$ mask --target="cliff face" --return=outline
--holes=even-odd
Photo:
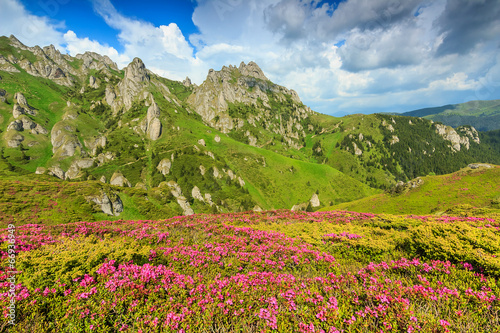
[[[219,71],[210,70],[205,81],[198,87],[194,88],[187,101],[190,105],[202,118],[206,124],[219,130],[224,133],[240,132],[250,145],[256,146],[265,144],[265,142],[259,139],[258,131],[252,131],[252,128],[264,127],[266,131],[282,136],[284,141],[289,147],[298,149],[301,147],[300,140],[305,137],[304,126],[304,120],[313,113],[309,107],[304,106],[296,92],[270,82],[256,63],[252,62],[246,64],[242,62],[239,67],[232,66],[224,67]],[[246,109],[239,115],[237,108],[244,105]],[[287,105],[284,108],[276,105]]]

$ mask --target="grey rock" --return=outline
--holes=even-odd
[[[20,120],[15,120],[8,125],[7,130],[7,131],[12,130],[18,131],[22,131],[24,130],[23,126],[23,122]]]
[[[250,61],[246,66],[244,62],[240,62],[239,70],[242,75],[244,75],[252,77],[266,81],[268,81],[268,79],[260,68],[255,62],[251,61]]]
[[[203,139],[199,139],[198,141],[198,145],[199,144],[202,146],[206,146],[205,140]]]
[[[311,198],[310,201],[312,207],[319,207],[320,205],[320,201],[318,195],[315,193],[314,193]]]
[[[150,139],[154,141],[158,139],[161,136],[162,132],[162,126],[161,122],[158,118],[154,118],[151,122],[148,127],[148,135]]]
[[[62,180],[66,179],[65,178],[65,173],[63,169],[61,167],[57,166],[53,166],[48,169],[49,170],[48,174],[56,177]]]
[[[123,187],[128,186],[126,187],[131,187],[131,184],[125,177],[121,172],[117,171],[111,176],[110,183],[112,185]]]
[[[193,198],[202,202],[206,202],[205,201],[198,187],[196,186],[194,186],[192,190],[192,196]]]
[[[87,201],[95,203],[103,213],[112,216],[119,216],[121,212],[123,212],[124,206],[123,208],[123,203],[120,197],[114,192],[110,192],[109,195],[101,189],[100,191],[100,195],[92,196],[86,196]]]
[[[241,187],[245,186],[245,181],[240,177],[238,177],[238,181]]]
[[[99,85],[96,78],[94,76],[90,76],[89,79],[89,86],[94,89],[98,89],[99,87]]]
[[[107,182],[105,181],[107,181],[105,176],[103,174],[99,180],[100,182],[105,183]]]
[[[192,83],[189,77],[186,77],[184,81],[182,82],[184,86],[188,87],[192,85]]]
[[[46,168],[42,167],[37,167],[37,170],[36,168],[35,174],[45,174],[47,170]]]
[[[210,205],[211,207],[215,204],[212,202],[212,198],[210,193],[205,193],[204,198],[206,203]]]
[[[18,92],[14,95],[14,98],[18,104],[19,104],[26,107],[30,107],[25,97],[22,93]]]
[[[473,164],[469,164],[468,167],[472,169],[487,168],[492,168],[492,166],[488,164],[479,163],[475,163]]]
[[[20,134],[16,134],[11,137],[11,138],[7,140],[7,146],[11,148],[15,148],[19,147],[24,140],[24,136],[23,136]]]
[[[78,148],[82,149],[82,145],[76,135],[66,130],[64,121],[56,123],[51,131],[51,140],[53,153],[58,155],[62,157],[67,156],[73,156]]]
[[[169,158],[165,158],[161,160],[157,167],[157,170],[165,176],[165,175],[169,174],[172,163]]]
[[[183,196],[179,196],[178,198],[177,196],[177,201],[180,206],[183,210],[183,215],[187,216],[195,214],[194,213],[194,212],[186,198]]]
[[[113,87],[109,85],[106,86],[105,95],[105,99],[106,103],[110,106],[113,106],[114,102],[114,101],[116,98],[116,94]]]
[[[167,182],[167,185],[170,189],[173,196],[177,198],[182,195],[182,190],[180,186],[174,181],[171,181]]]

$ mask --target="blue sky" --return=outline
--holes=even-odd
[[[317,111],[338,116],[353,113],[402,112],[418,108],[483,99],[500,99],[500,0],[355,0],[333,1],[301,0],[183,0],[173,1],[149,0],[135,1],[101,0],[0,0],[0,36],[13,34],[28,46],[54,44],[61,52],[73,55],[89,50],[110,56],[120,67],[124,67],[136,56],[141,58],[149,69],[164,77],[181,80],[187,76],[200,85],[211,68],[218,70],[224,65],[238,65],[242,61],[255,61],[272,81],[297,91],[303,102]]]

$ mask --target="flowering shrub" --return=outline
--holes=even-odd
[[[16,228],[20,246],[17,250],[16,325],[8,329],[12,332],[205,332],[268,332],[433,332],[464,331],[491,332],[491,327],[500,327],[498,315],[500,291],[494,261],[469,260],[475,255],[450,256],[446,259],[435,258],[435,249],[449,253],[458,248],[499,255],[498,223],[491,219],[381,216],[346,212],[305,213],[286,211],[190,216],[158,221],[83,222],[53,226],[27,225]],[[2,269],[0,273],[0,304],[6,319],[9,283],[6,279],[7,238],[2,233]],[[391,260],[379,260],[368,249],[368,243],[377,243],[377,237],[382,237],[384,246],[398,248]],[[435,240],[425,231],[430,228],[437,238],[456,233],[455,247],[447,250],[444,243],[426,248],[425,238],[435,245]],[[473,240],[482,236],[491,238],[474,246]],[[404,251],[415,254],[414,259],[398,256]],[[311,230],[316,232],[309,243],[304,236]],[[460,230],[468,230],[469,234],[459,237]],[[354,253],[361,262],[352,261]],[[416,236],[414,244],[407,241]],[[282,231],[289,230],[293,237]]]

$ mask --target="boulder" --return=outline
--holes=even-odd
[[[206,168],[202,165],[199,166],[200,172],[202,176],[205,175],[206,171]]]
[[[240,177],[238,177],[238,181],[241,187],[245,186],[245,181]]]
[[[315,192],[310,199],[311,206],[315,208],[315,207],[319,207],[320,205],[320,201],[318,196]]]
[[[93,196],[87,196],[86,198],[88,202],[94,202],[99,208],[102,212],[108,215],[115,216],[119,216],[122,211],[123,213],[123,203],[120,198],[116,193],[111,192],[108,197],[108,194],[101,189],[99,195]]]
[[[183,215],[187,216],[189,215],[193,215],[194,213],[193,209],[191,208],[189,203],[185,197],[183,196],[179,196],[178,198],[177,196],[177,201],[180,206],[183,210]]]
[[[65,173],[62,168],[61,168],[58,166],[52,166],[54,167],[50,167],[49,170],[48,174],[56,177],[62,180],[66,179],[65,178]]]
[[[199,141],[198,139],[198,144],[200,144],[202,146],[206,146],[205,140],[204,139],[200,139]]]
[[[99,182],[106,183],[106,178],[103,174],[99,180],[101,181]]]
[[[165,176],[165,175],[169,174],[172,163],[171,163],[170,159],[166,158],[165,158],[161,160],[157,167],[157,170]]]
[[[193,198],[202,202],[206,202],[205,201],[198,187],[196,186],[194,186],[192,190],[192,196]]]
[[[121,172],[117,171],[111,176],[110,183],[112,185],[123,187],[128,186],[126,187],[131,187],[131,184],[125,177]]]
[[[209,193],[205,193],[204,198],[206,203],[210,205],[211,207],[215,204],[212,201],[211,194]]]
[[[47,170],[46,168],[42,167],[37,167],[37,170],[36,168],[35,174],[45,174]]]
[[[22,142],[23,140],[24,142],[24,136],[23,136],[20,134],[16,134],[12,136],[7,141],[7,143],[8,147],[13,148],[19,147]]]
[[[214,139],[215,142],[218,143],[222,140],[221,139],[219,135],[216,135]]]
[[[154,118],[151,122],[148,127],[148,135],[151,140],[155,141],[161,136],[162,132],[162,126],[161,122],[158,118]]]
[[[173,196],[177,198],[181,196],[182,194],[182,190],[180,186],[174,181],[170,181],[166,183],[168,184],[167,185],[170,189]]]

